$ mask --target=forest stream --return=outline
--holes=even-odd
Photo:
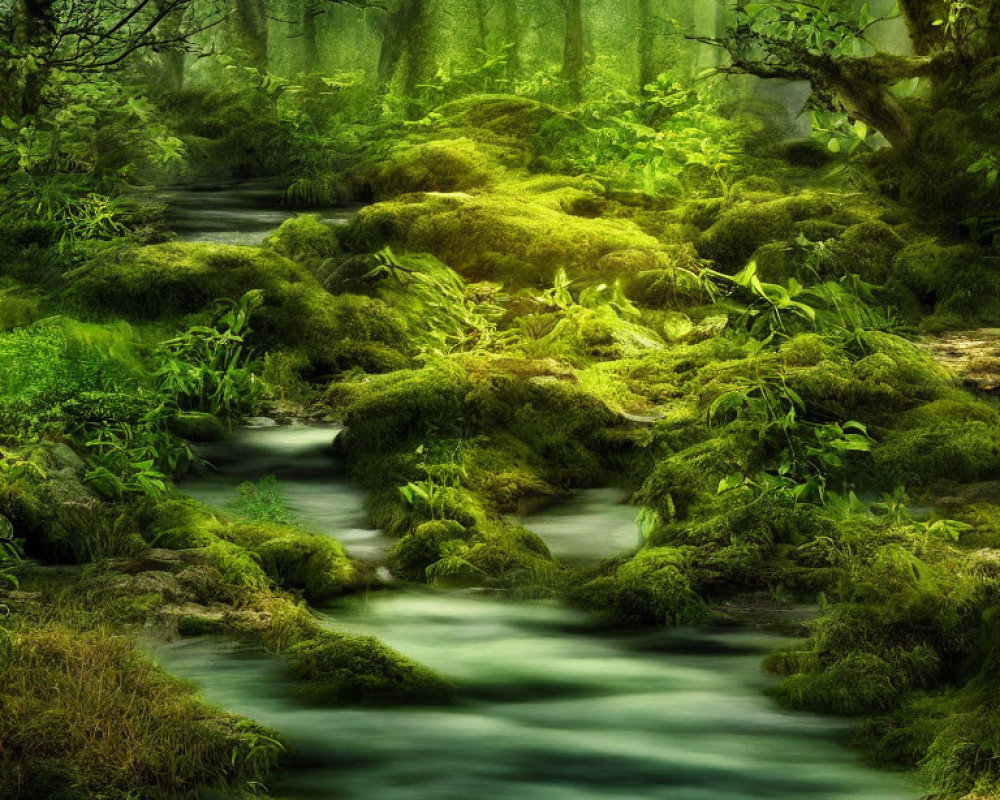
[[[773,635],[729,629],[613,632],[597,628],[585,615],[546,603],[512,603],[473,592],[409,591],[376,593],[349,601],[322,615],[325,624],[336,630],[373,635],[456,682],[460,699],[454,706],[393,709],[314,708],[296,697],[281,659],[212,636],[180,640],[158,648],[158,657],[171,673],[195,682],[210,700],[281,731],[293,748],[293,765],[277,778],[271,790],[280,798],[397,798],[403,790],[413,800],[523,797],[550,800],[657,797],[673,800],[781,800],[907,800],[920,796],[911,778],[871,766],[850,745],[850,722],[782,710],[762,693],[770,680],[759,671],[761,658],[789,641]],[[187,494],[220,507],[232,502],[238,482],[274,475],[299,522],[342,541],[354,557],[377,558],[386,542],[377,532],[364,530],[363,495],[351,486],[331,450],[335,429],[305,426],[241,428],[227,441],[207,448],[219,471],[182,485]],[[523,520],[565,559],[592,558],[635,543],[634,511],[612,490],[597,490]]]
[[[159,659],[172,674],[194,681],[211,701],[277,729],[291,745],[294,764],[276,778],[271,791],[282,798],[407,798],[433,800],[522,797],[550,800],[655,797],[676,800],[849,800],[907,800],[920,796],[912,778],[870,766],[850,744],[850,724],[833,718],[782,710],[763,694],[769,680],[759,671],[761,658],[789,641],[774,635],[730,629],[695,629],[613,632],[598,627],[585,615],[552,604],[509,602],[474,592],[384,591],[345,601],[323,615],[324,624],[338,631],[373,635],[457,683],[459,700],[453,706],[379,709],[317,708],[297,698],[281,659],[213,636],[179,640],[156,649]],[[214,469],[182,484],[182,491],[218,509],[232,508],[240,484],[273,476],[297,523],[342,542],[352,558],[378,562],[391,541],[365,524],[362,492],[352,486],[332,447],[340,428],[310,425],[278,426],[264,420],[200,449]],[[639,544],[634,510],[617,489],[592,489],[517,521],[540,536],[561,561],[581,563],[627,551]],[[259,208],[267,193],[251,187],[171,194],[178,232],[230,243],[256,243],[288,214]],[[351,212],[338,210],[322,214],[335,224]],[[213,209],[206,224],[199,222],[199,208]]]
[[[0,1],[0,800],[996,800],[1000,793],[1000,0],[93,0]]]

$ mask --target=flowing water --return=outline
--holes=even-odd
[[[258,245],[285,221],[297,213],[282,204],[283,187],[272,181],[263,180],[223,185],[187,186],[162,190],[155,199],[167,205],[166,223],[177,234],[180,241],[203,242],[238,245]],[[352,206],[310,211],[332,226],[346,225],[353,218],[360,206]]]
[[[767,681],[759,670],[760,657],[781,642],[759,634],[689,631],[608,634],[588,628],[587,620],[565,609],[539,604],[516,604],[464,594],[395,593],[358,600],[328,615],[330,627],[372,634],[457,682],[460,701],[452,707],[388,709],[308,708],[294,699],[279,660],[212,638],[177,642],[159,652],[171,672],[195,681],[212,700],[282,731],[296,757],[271,788],[276,797],[309,800],[343,798],[373,800],[448,800],[526,798],[542,800],[598,800],[640,798],[684,800],[914,800],[920,792],[902,776],[870,767],[847,744],[849,724],[821,716],[781,711],[761,692]]]
[[[761,692],[769,680],[759,671],[760,658],[783,643],[773,636],[727,631],[608,632],[593,628],[586,617],[553,605],[512,603],[468,593],[377,593],[348,603],[325,616],[331,628],[374,635],[457,682],[460,702],[447,708],[357,709],[307,707],[296,699],[281,660],[214,637],[174,642],[158,650],[169,671],[196,682],[211,700],[280,730],[292,746],[295,762],[272,786],[276,797],[310,800],[341,798],[439,800],[516,797],[561,800],[660,798],[672,800],[913,800],[921,793],[901,775],[872,768],[849,744],[849,724],[832,718],[782,711]],[[184,485],[187,493],[218,506],[232,502],[239,482],[274,474],[298,520],[320,532],[338,536],[358,557],[377,558],[386,545],[379,532],[364,530],[363,495],[351,486],[331,447],[337,428],[276,426],[243,429],[204,450],[218,471]],[[524,519],[561,555],[580,560],[636,545],[634,512],[615,491],[595,490],[570,503]]]
[[[297,700],[281,659],[214,637],[176,641],[157,649],[168,670],[197,683],[210,700],[278,729],[290,744],[294,763],[274,780],[273,794],[286,800],[508,800],[627,800],[915,800],[922,792],[904,775],[873,768],[849,744],[849,722],[781,710],[762,693],[769,680],[759,669],[761,657],[783,643],[775,637],[736,631],[692,630],[612,633],[594,628],[587,618],[554,605],[513,603],[469,593],[414,592],[378,593],[350,600],[324,616],[330,628],[373,635],[455,681],[459,700],[450,707],[363,709],[308,707]],[[185,492],[219,508],[232,505],[240,482],[275,475],[294,516],[306,527],[341,540],[355,557],[379,560],[388,543],[377,531],[365,529],[362,492],[351,486],[332,448],[336,427],[274,427],[245,428],[203,450],[217,470],[183,485]],[[636,546],[635,511],[613,490],[593,490],[565,504],[517,521],[534,529],[562,559],[585,562]],[[172,196],[176,229],[183,239],[254,245],[290,214],[278,206],[272,186],[244,187],[212,192],[182,191]],[[350,219],[350,208],[326,215],[331,224]]]
[[[200,445],[198,451],[209,460],[213,468],[208,474],[183,482],[180,487],[187,494],[218,509],[231,510],[239,497],[237,489],[241,483],[274,476],[295,522],[318,533],[337,538],[354,558],[377,561],[391,542],[378,531],[366,527],[363,505],[365,494],[349,482],[342,463],[334,456],[333,441],[341,429],[321,426],[272,426],[239,429],[219,442]]]

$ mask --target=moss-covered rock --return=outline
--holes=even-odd
[[[331,226],[322,222],[318,216],[306,214],[293,217],[283,223],[277,231],[265,240],[264,247],[306,267],[315,276],[322,275],[330,262],[343,254],[336,233]]]
[[[610,573],[597,578],[577,590],[573,596],[574,601],[586,608],[612,614],[622,623],[636,625],[668,625],[697,619],[705,612],[683,571],[686,557],[682,550],[669,547],[659,547],[640,551],[637,555],[621,564]]]
[[[496,274],[497,255],[529,264],[535,269],[533,284],[549,285],[557,270],[562,268],[575,277],[599,277],[602,273],[597,264],[609,254],[629,252],[629,266],[643,269],[653,263],[670,270],[670,258],[661,258],[662,244],[628,220],[588,219],[553,209],[529,196],[482,195],[474,196],[458,193],[413,195],[368,207],[357,216],[351,235],[357,246],[371,248],[384,243],[390,243],[412,251],[431,253],[467,277],[477,278],[486,277],[515,285],[523,276],[501,276]]]
[[[444,545],[448,542],[467,540],[471,534],[468,530],[453,520],[434,520],[420,525],[412,532],[406,535],[391,548],[389,558],[394,570],[407,580],[425,581],[427,568],[441,559]]]
[[[847,228],[831,247],[831,257],[836,266],[842,268],[845,274],[856,274],[866,281],[877,284],[884,284],[893,272],[893,261],[905,244],[904,240],[886,223],[879,221],[871,221],[853,225]]]
[[[220,440],[226,433],[226,427],[224,423],[213,415],[197,412],[179,412],[170,421],[170,428],[176,435],[194,442],[211,442]]]
[[[219,298],[237,298],[252,289],[263,290],[264,304],[254,315],[252,342],[263,349],[289,347],[302,349],[317,369],[343,368],[359,363],[373,371],[399,365],[407,345],[406,328],[400,316],[377,299],[355,295],[331,296],[304,267],[271,250],[249,247],[174,243],[117,252],[89,265],[75,278],[69,290],[70,298],[91,313],[112,312],[136,320],[169,320],[203,311]]]
[[[371,637],[322,632],[313,638],[293,645],[287,652],[294,677],[302,683],[300,692],[314,702],[345,704],[441,703],[449,700],[455,689],[437,675]]]
[[[488,146],[463,137],[411,144],[405,143],[396,146],[368,178],[375,198],[382,199],[415,192],[459,192],[486,187],[498,172],[487,153]]]
[[[766,203],[739,205],[724,213],[699,239],[697,245],[701,255],[715,262],[724,270],[735,271],[744,265],[762,245],[777,240],[788,239],[794,232],[794,219],[785,208]]]

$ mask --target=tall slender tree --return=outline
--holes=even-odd
[[[656,43],[655,20],[652,0],[638,0],[638,24],[637,51],[639,70],[639,91],[644,92],[646,86],[655,80],[659,72],[656,57]]]
[[[268,7],[267,0],[230,0],[230,7],[227,22],[227,49],[241,58],[245,63],[261,72],[266,72],[268,64]]]
[[[521,34],[517,0],[502,0],[503,32],[504,45],[506,49],[507,67],[507,76],[509,80],[514,80],[521,72],[521,59],[520,52]]]
[[[565,0],[565,32],[562,77],[566,84],[569,99],[574,102],[579,102],[583,99],[584,45],[585,35],[583,5],[583,0]]]

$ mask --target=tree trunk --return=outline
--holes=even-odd
[[[947,19],[948,11],[946,4],[943,0],[898,0],[899,7],[906,24],[914,50],[919,55],[926,55],[940,48],[943,43],[943,26],[933,24],[936,20]]]
[[[582,0],[566,0],[565,40],[562,76],[567,86],[568,97],[572,102],[577,103],[581,102],[583,98],[584,38],[584,28],[583,5]]]
[[[302,48],[301,52],[303,64],[302,71],[307,73],[319,71],[318,19],[320,12],[312,2],[306,2],[303,9],[302,24]]]
[[[183,88],[185,77],[185,70],[186,54],[181,46],[164,46],[159,53],[159,58],[164,90],[170,93],[177,93]],[[183,27],[183,11],[177,11],[165,17],[160,27],[165,33],[167,38],[179,37]],[[166,7],[166,0],[157,0],[156,5],[158,12],[162,12]]]
[[[396,73],[403,56],[407,49],[407,37],[409,29],[415,21],[415,0],[397,0],[396,4],[390,8],[381,21],[380,27],[382,35],[377,72],[377,79],[381,93],[386,93]]]
[[[267,0],[231,0],[232,5],[229,21],[229,48],[239,53],[247,65],[262,73],[266,72],[268,64],[268,33]]]
[[[641,94],[645,94],[645,87],[655,81],[658,74],[655,50],[656,45],[655,24],[652,8],[652,0],[638,0],[638,18],[639,28],[637,42],[637,50],[639,69],[639,90]]]
[[[503,0],[503,28],[504,46],[506,47],[507,75],[508,80],[515,80],[521,72],[520,43],[521,36],[519,26],[517,0]]]
[[[410,100],[407,113],[411,117],[420,116],[420,105],[416,101],[421,83],[430,78],[429,72],[432,61],[430,49],[430,29],[428,15],[427,0],[406,0],[403,32],[406,60],[402,89],[404,96]]]
[[[842,65],[838,70],[838,74],[829,81],[836,89],[838,98],[848,115],[865,123],[882,134],[894,148],[909,142],[913,132],[912,120],[891,90],[891,83],[875,79],[863,65],[864,61]]]
[[[475,0],[475,8],[477,27],[477,44],[479,48],[484,51],[488,50],[489,36],[489,11],[488,0]]]
[[[31,48],[48,48],[54,37],[53,23],[50,16],[55,0],[17,0],[12,10],[11,41],[15,54],[22,54]],[[40,66],[29,69],[24,73],[20,72],[21,64],[16,63],[9,68],[3,70],[6,74],[3,81],[9,100],[4,104],[17,115],[31,115],[37,112],[43,101],[43,88],[49,77],[48,70]]]

